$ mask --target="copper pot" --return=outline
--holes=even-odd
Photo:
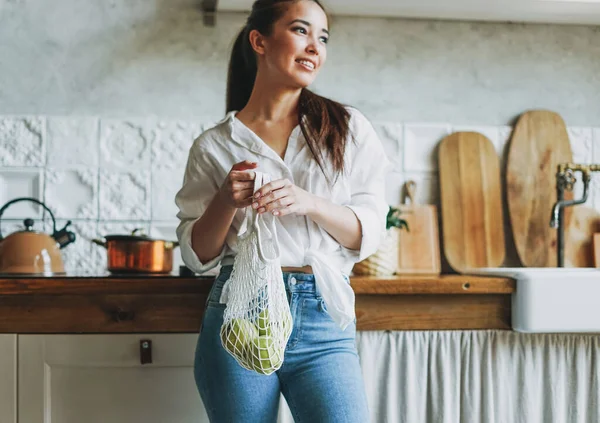
[[[131,235],[108,235],[104,237],[104,240],[96,239],[91,240],[96,244],[107,248],[107,268],[109,272],[123,274],[133,273],[142,274],[167,274],[172,271],[173,263],[173,249],[179,245],[179,243],[165,240],[153,239],[145,235],[137,235],[139,229],[135,229]]]

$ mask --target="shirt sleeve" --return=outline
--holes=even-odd
[[[218,191],[219,187],[215,180],[216,168],[207,153],[202,151],[195,151],[195,144],[190,151],[184,175],[182,188],[176,193],[175,202],[180,211],[176,214],[180,222],[176,231],[180,245],[182,260],[192,271],[201,274],[217,266],[225,254],[225,244],[219,255],[213,259],[204,263],[200,261],[191,244],[193,227],[196,221],[200,219],[215,195]]]
[[[354,212],[361,224],[362,238],[360,250],[351,250],[344,247],[344,255],[355,262],[363,260],[376,252],[384,238],[386,231],[386,222],[389,206],[385,198],[385,190],[386,176],[391,164],[373,127],[366,117],[356,110],[351,110],[352,115],[350,128],[353,132],[354,140],[353,150],[350,160],[349,174],[351,194],[351,201],[345,205]]]

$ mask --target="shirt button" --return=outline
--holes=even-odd
[[[295,277],[291,277],[290,282],[291,285],[296,285],[297,281]]]

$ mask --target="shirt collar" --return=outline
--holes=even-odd
[[[227,126],[228,134],[233,141],[246,148],[258,154],[265,155],[265,145],[257,139],[258,137],[252,134],[252,132],[235,117],[238,112],[234,110],[227,113],[224,120]]]
[[[229,111],[223,120],[226,125],[229,137],[235,142],[251,151],[283,163],[283,160],[267,145],[255,134],[238,119],[236,117],[237,111]],[[299,124],[293,130],[288,141],[288,149],[291,153],[293,157],[297,155],[300,145],[298,145],[298,138],[302,133]]]

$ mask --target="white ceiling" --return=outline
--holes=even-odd
[[[322,0],[330,13],[337,15],[399,17],[422,18],[499,21],[557,23],[590,24],[600,24],[600,0]],[[253,0],[218,0],[218,11],[248,11],[252,4]]]

